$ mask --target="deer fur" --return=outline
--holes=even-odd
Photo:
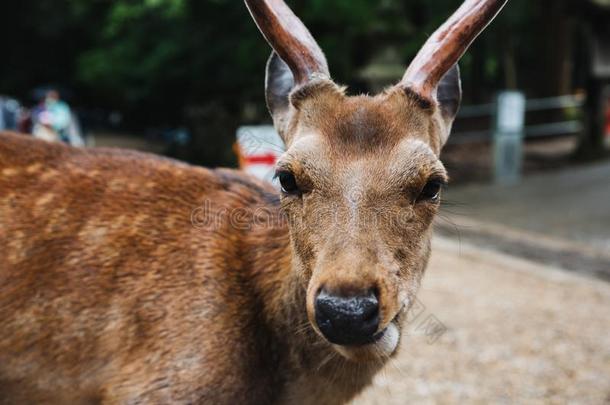
[[[46,403],[57,404],[340,404],[354,397],[398,350],[406,312],[413,303],[430,254],[431,224],[440,202],[424,193],[428,185],[446,181],[447,175],[439,158],[461,98],[458,68],[448,70],[431,95],[400,84],[376,96],[350,96],[324,74],[325,62],[317,51],[298,75],[299,58],[288,64],[273,53],[267,68],[267,100],[274,122],[288,149],[277,164],[278,172],[291,172],[299,186],[299,193],[277,193],[274,188],[243,173],[225,169],[210,170],[151,155],[112,149],[78,149],[7,132],[0,136],[0,404]],[[329,343],[316,325],[314,299],[322,288],[341,295],[374,289],[379,300],[379,339],[357,347]],[[281,48],[286,57],[300,57],[313,40],[305,30],[306,46],[291,54],[290,46]],[[247,0],[265,13],[283,2]],[[466,0],[477,5],[488,0]]]
[[[0,404],[44,403],[252,403],[295,402],[340,403],[354,395],[379,367],[377,363],[355,369],[309,328],[305,309],[305,291],[293,270],[287,223],[283,222],[276,190],[239,172],[198,168],[150,155],[111,149],[82,150],[5,132],[0,135],[0,320]],[[253,215],[265,207],[265,221],[252,221],[241,229],[231,222],[234,210]],[[207,211],[201,228],[194,217],[203,206]]]

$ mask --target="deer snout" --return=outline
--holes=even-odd
[[[372,291],[362,295],[340,296],[331,294],[323,289],[315,299],[315,320],[320,331],[329,342],[340,345],[362,345],[371,343],[377,340],[376,332],[379,326],[379,303],[376,294]]]

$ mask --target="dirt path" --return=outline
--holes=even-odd
[[[610,283],[547,267],[440,238],[435,240],[432,259],[420,295],[419,315],[409,323],[409,336],[403,339],[401,353],[376,379],[374,386],[361,395],[353,404],[460,403],[574,403],[593,404],[610,403]]]

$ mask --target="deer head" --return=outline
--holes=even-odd
[[[461,100],[461,87],[457,62],[471,43],[503,7],[507,0],[466,0],[450,19],[430,37],[409,67],[400,83],[375,96],[347,96],[344,89],[331,80],[324,54],[306,28],[282,0],[245,0],[259,28],[273,49],[266,71],[266,100],[276,128],[288,148],[277,164],[277,175],[282,187],[282,207],[289,219],[294,271],[306,291],[306,311],[312,327],[344,356],[355,361],[391,356],[395,351],[401,335],[401,319],[413,301],[429,257],[432,220],[438,210],[442,185],[447,182],[447,174],[438,156],[448,137]]]

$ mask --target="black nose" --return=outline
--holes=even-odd
[[[332,343],[342,345],[361,345],[371,343],[376,340],[375,333],[379,325],[379,305],[377,297],[373,292],[363,295],[345,297],[332,295],[322,290],[316,298],[315,307],[316,322],[323,335]]]

